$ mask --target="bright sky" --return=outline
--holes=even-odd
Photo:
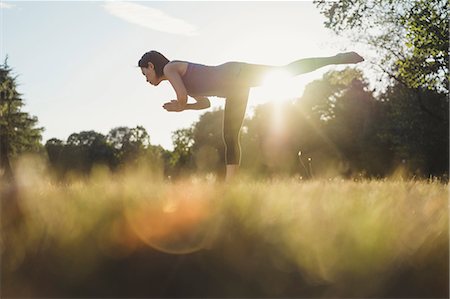
[[[174,130],[190,126],[207,110],[170,113],[161,108],[163,103],[175,98],[175,94],[167,81],[156,87],[149,85],[136,66],[141,56],[149,50],[158,50],[169,58],[213,65],[231,61],[279,65],[288,63],[301,58],[319,56],[329,56],[345,50],[358,50],[357,45],[350,46],[347,41],[334,35],[323,26],[323,18],[311,2],[153,2],[149,1],[131,2],[89,2],[79,1],[29,2],[0,0],[1,24],[1,61],[8,55],[8,63],[18,77],[19,91],[23,95],[26,105],[24,110],[38,117],[40,126],[45,127],[44,142],[53,137],[65,140],[72,133],[91,129],[106,135],[113,127],[142,125],[146,128],[154,145],[159,144],[168,149],[172,149],[171,135]],[[305,84],[334,67],[326,67],[313,73],[288,80],[280,84],[281,98],[301,96]],[[267,96],[274,93],[273,87],[252,89],[247,113],[252,113],[252,107],[268,100]],[[211,98],[213,108],[223,106],[225,101],[220,98]]]

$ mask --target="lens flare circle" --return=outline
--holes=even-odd
[[[210,246],[216,231],[215,219],[213,209],[210,198],[204,196],[196,189],[183,187],[185,188],[177,188],[166,193],[163,198],[150,198],[141,200],[134,208],[127,210],[126,215],[127,220],[132,230],[137,236],[142,241],[147,245],[159,251],[171,254],[187,254],[195,252]]]

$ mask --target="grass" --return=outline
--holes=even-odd
[[[317,180],[303,181],[288,179],[265,181],[244,180],[228,186],[210,179],[198,178],[175,182],[164,181],[142,168],[113,175],[99,167],[90,178],[73,178],[64,183],[56,183],[47,173],[43,164],[29,161],[18,166],[17,175],[18,192],[11,196],[3,183],[1,297],[269,297],[318,297],[322,298],[377,297],[448,297],[448,185],[432,181],[406,181],[399,179],[372,181]],[[14,200],[19,204],[15,207],[9,203]]]

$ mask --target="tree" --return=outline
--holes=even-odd
[[[110,130],[107,136],[101,134],[94,131],[83,131],[79,133],[74,133],[69,136],[66,142],[53,138],[47,141],[45,145],[48,155],[50,163],[58,178],[64,178],[68,172],[74,172],[78,174],[89,174],[93,166],[99,164],[108,166],[110,170],[116,171],[128,167],[134,167],[138,166],[144,170],[148,170],[160,174],[163,167],[162,163],[165,152],[163,148],[159,146],[152,146],[150,143],[150,138],[145,128],[138,126],[136,128],[118,127]]]
[[[118,127],[110,130],[110,131],[106,137],[108,144],[113,148],[114,154],[114,163],[113,168],[131,167],[135,168],[136,166],[144,168],[154,174],[162,174],[164,167],[163,162],[169,159],[165,150],[160,146],[152,146],[150,142],[150,137],[145,128],[141,126],[136,126],[135,128],[123,127]]]
[[[49,159],[50,164],[55,171],[58,177],[62,178],[70,171],[80,174],[88,174],[94,165],[100,164],[109,166],[112,169],[115,165],[114,154],[112,146],[107,143],[104,135],[91,130],[92,131],[83,131],[79,133],[74,133],[69,136],[66,142],[53,138],[47,141],[45,145]]]
[[[49,161],[50,164],[53,168],[56,173],[57,176],[60,177],[64,174],[63,155],[64,147],[65,145],[63,141],[59,139],[55,138],[51,138],[45,143],[45,147]]]
[[[449,1],[443,0],[399,0],[395,1],[389,0],[361,0],[357,1],[345,0],[334,2],[315,0],[316,4],[326,18],[325,26],[333,30],[337,33],[354,33],[354,40],[362,41],[378,50],[380,57],[376,63],[387,75],[409,88],[416,89],[429,89],[441,92],[448,92],[448,68],[449,62],[448,51],[449,19],[447,6]]]
[[[408,161],[410,168],[426,174],[439,174],[448,173],[448,154],[449,100],[448,96],[449,76],[448,70],[449,62],[448,40],[449,28],[448,1],[444,0],[361,0],[357,1],[345,0],[334,2],[315,0],[316,4],[326,18],[325,26],[339,33],[352,33],[354,40],[362,41],[376,49],[380,56],[375,63],[391,80],[386,91],[381,96],[383,115],[392,117],[381,122],[383,129],[380,133],[384,142],[389,143],[397,161]],[[435,144],[434,150],[431,150],[430,144]]]
[[[299,150],[303,151],[302,155],[312,159],[316,174],[323,173],[352,175],[356,173],[367,173],[371,175],[382,173],[382,169],[377,169],[378,163],[371,163],[379,156],[376,149],[379,149],[380,144],[376,136],[377,103],[361,71],[354,69],[348,68],[344,70],[328,72],[319,80],[314,81],[307,85],[304,93],[297,103],[299,115],[304,116],[297,121],[298,132],[297,137]]]
[[[193,137],[194,143],[192,147],[192,151],[194,158],[196,167],[198,171],[206,173],[209,172],[213,172],[218,173],[223,172],[225,161],[224,155],[225,149],[222,133],[223,119],[223,109],[217,109],[219,110],[209,111],[201,115],[198,122],[195,123],[193,129]]]
[[[350,175],[356,174],[373,176],[385,175],[387,168],[385,157],[380,141],[376,135],[377,129],[377,108],[379,104],[375,99],[371,91],[368,87],[368,83],[360,75],[351,80],[342,92],[335,98],[333,112],[333,118],[326,123],[326,132],[330,139],[336,146],[346,164],[345,174]]]
[[[396,165],[402,165],[404,169],[409,171],[414,174],[427,176],[432,175],[440,176],[448,173],[449,153],[449,131],[448,122],[449,112],[442,99],[443,95],[433,91],[423,91],[423,97],[427,98],[429,102],[434,104],[445,116],[446,121],[442,122],[426,113],[417,105],[411,99],[416,96],[414,92],[400,84],[388,88],[384,93],[380,95],[380,104],[382,105],[383,113],[382,117],[379,121],[379,129],[378,133],[380,137],[389,147],[392,151],[394,160]]]
[[[448,1],[438,0],[423,0],[419,1],[415,1],[411,8],[400,20],[401,24],[406,28],[406,46],[409,51],[409,55],[403,60],[397,62],[399,76],[405,81],[407,85],[416,88],[429,89],[442,92],[448,92],[448,67],[449,63],[448,48],[449,26]]]
[[[134,128],[124,127],[118,127],[110,130],[110,131],[106,137],[107,142],[114,148],[115,152],[115,157],[119,163],[125,163],[135,161],[150,145],[150,138],[145,128],[141,126],[138,126]]]
[[[181,174],[193,169],[192,148],[194,144],[193,133],[193,128],[191,127],[189,128],[179,129],[172,133],[172,138],[174,149],[171,154],[169,161],[169,166],[171,169],[170,173],[177,175]]]
[[[298,143],[295,137],[298,133],[299,127],[298,128],[299,119],[302,118],[294,102],[279,103],[274,101],[256,107],[251,118],[244,120],[244,125],[242,129],[242,170],[256,177],[274,176],[283,175],[290,175],[298,171],[297,152],[298,154]]]
[[[38,122],[38,118],[22,111],[24,104],[21,94],[17,90],[16,78],[11,75],[12,70],[7,64],[7,59],[0,67],[0,157],[0,164],[1,172],[4,172],[5,177],[12,178],[12,171],[10,163],[10,158],[29,151],[38,151],[42,148],[41,141],[43,128],[36,127]]]
[[[92,131],[83,131],[79,133],[74,133],[69,136],[63,150],[64,164],[66,170],[74,170],[81,173],[89,173],[93,166],[97,164],[111,165],[114,157],[112,147],[108,144],[104,135],[91,130]]]

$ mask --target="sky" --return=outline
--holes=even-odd
[[[124,2],[114,1],[49,1],[6,1],[0,0],[1,31],[0,46],[2,63],[8,56],[8,63],[17,77],[18,89],[25,102],[24,111],[38,117],[39,125],[45,128],[43,142],[51,138],[67,139],[70,134],[87,130],[94,130],[105,135],[113,128],[121,126],[134,127],[140,125],[146,129],[153,145],[160,145],[167,149],[173,149],[171,138],[173,131],[191,126],[206,110],[197,111],[167,112],[161,107],[164,103],[176,98],[175,93],[168,82],[163,82],[157,88],[148,84],[137,65],[141,55],[150,50],[158,50],[171,60],[182,60],[211,65],[216,65],[230,61],[238,61],[274,65],[283,65],[302,58],[334,55],[343,51],[358,50],[362,47],[336,35],[323,26],[324,19],[311,1],[283,2],[215,2],[199,1],[195,2],[151,1]],[[337,67],[329,66],[311,73],[279,82],[277,86],[265,86],[252,89],[247,110],[247,116],[251,115],[253,107],[273,99],[273,94],[279,94],[279,99],[286,100],[301,96],[305,84],[321,77],[323,73]],[[212,109],[223,107],[225,102],[223,98],[211,98]]]

